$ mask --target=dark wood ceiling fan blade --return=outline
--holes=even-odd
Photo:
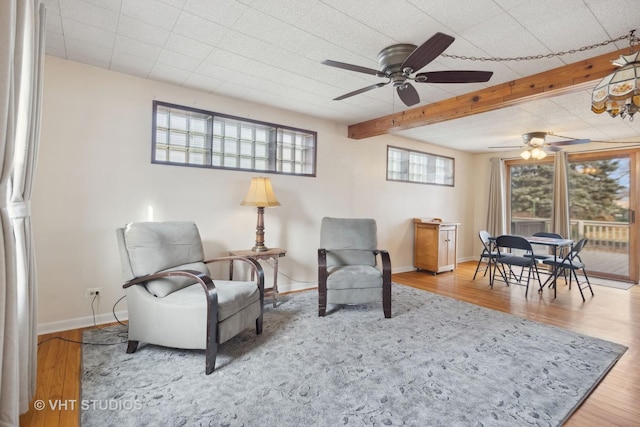
[[[420,99],[417,91],[410,83],[405,83],[405,85],[397,88],[397,93],[399,97],[405,105],[410,106],[414,105],[420,102]]]
[[[400,69],[410,68],[415,72],[419,70],[432,61],[445,51],[453,42],[455,38],[451,36],[438,32],[423,44],[415,49],[405,60]]]
[[[380,83],[366,87],[348,93],[333,99],[334,100],[340,100],[356,95],[369,91],[373,89],[381,87],[389,83],[387,82],[382,82],[384,83]]]
[[[331,60],[326,60],[322,62],[322,64],[330,66],[347,70],[354,71],[367,74],[379,76],[384,76],[379,71],[371,68],[350,64],[345,63]]]
[[[414,81],[422,83],[424,82],[429,83],[464,83],[487,82],[492,76],[494,72],[465,70],[445,70],[447,71],[426,72],[417,74]]]

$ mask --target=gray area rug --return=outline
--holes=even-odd
[[[83,426],[141,426],[145,425],[192,426],[524,426],[554,426],[563,424],[626,350],[624,346],[545,325],[409,287],[393,285],[393,319],[384,319],[381,304],[337,308],[324,318],[317,317],[317,293],[312,291],[282,297],[277,309],[265,304],[264,332],[258,337],[250,329],[221,346],[214,374],[205,376],[204,352],[141,345],[135,354],[125,354],[126,343],[109,346],[83,345],[83,362],[81,420]],[[122,341],[122,335],[101,330],[85,331],[85,342]]]

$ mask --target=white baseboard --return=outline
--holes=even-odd
[[[114,316],[112,312],[95,315],[95,323],[93,316],[89,316],[64,320],[60,321],[38,324],[38,335],[58,332],[99,325],[116,322],[118,320],[123,321],[128,319],[128,311],[116,311],[117,320]]]
[[[93,316],[87,316],[40,324],[38,326],[38,335],[64,331],[93,326],[94,324],[101,325],[116,322],[118,319],[123,321],[128,319],[128,312],[124,310],[116,312],[117,319],[113,317],[113,312],[98,314],[95,317],[95,324]],[[303,283],[287,283],[279,285],[279,292],[290,292],[317,289],[317,282],[305,282]],[[410,266],[393,268],[391,273],[400,273],[414,271],[416,267]]]

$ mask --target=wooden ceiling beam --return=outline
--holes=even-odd
[[[361,139],[386,134],[393,130],[399,130],[428,125],[504,108],[532,100],[560,95],[586,89],[594,86],[596,82],[613,72],[617,67],[610,62],[625,54],[629,54],[629,47],[620,50],[508,82],[463,95],[451,98],[390,115],[351,125],[348,128],[348,137],[354,139]]]

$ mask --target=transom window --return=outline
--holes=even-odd
[[[316,132],[236,117],[162,102],[153,101],[153,114],[152,163],[267,172],[308,176],[315,176],[316,160]]]
[[[387,180],[449,186],[454,186],[454,159],[452,158],[418,151],[389,146],[387,148]]]

